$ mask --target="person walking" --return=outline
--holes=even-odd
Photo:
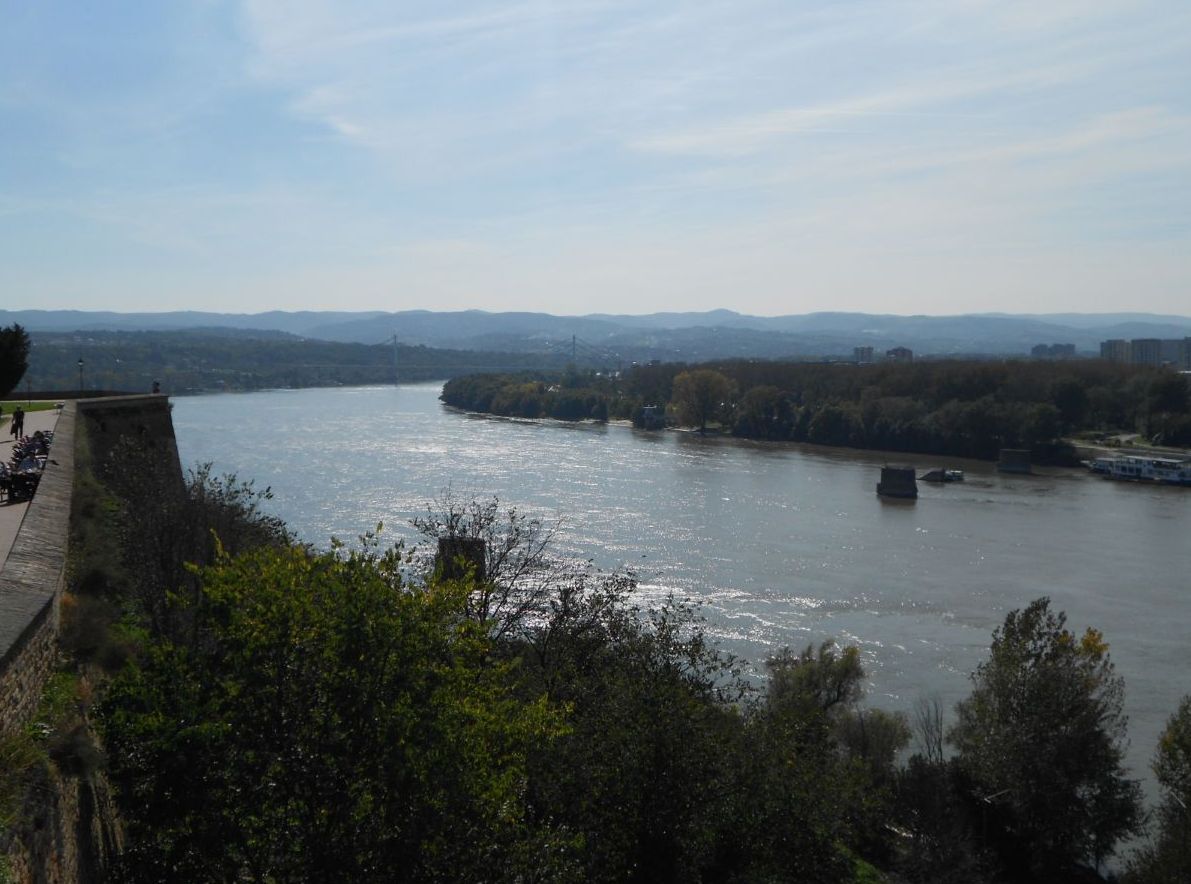
[[[20,439],[23,432],[24,412],[20,406],[17,406],[12,414],[11,423],[11,432],[15,439]]]

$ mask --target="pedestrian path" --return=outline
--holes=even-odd
[[[29,505],[28,500],[15,503],[0,503],[0,570],[3,570],[3,563],[7,558]],[[58,420],[59,412],[55,410],[28,412],[25,417],[24,434],[30,435],[39,430],[45,431],[53,430]],[[10,425],[7,412],[4,421],[0,428],[0,458],[6,463],[10,460],[14,439],[9,435]]]

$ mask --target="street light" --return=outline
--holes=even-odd
[[[77,362],[79,377],[79,389],[81,395],[84,387],[83,376],[84,360],[80,357]]]

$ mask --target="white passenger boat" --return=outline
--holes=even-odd
[[[1149,482],[1187,486],[1191,486],[1191,460],[1135,455],[1121,455],[1113,457],[1102,457],[1086,463],[1091,471],[1117,480]]]

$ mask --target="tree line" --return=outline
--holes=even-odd
[[[372,384],[441,379],[476,371],[514,371],[561,366],[562,359],[545,355],[449,350],[400,344],[395,354],[392,343],[372,345],[305,339],[284,333],[222,329],[135,332],[87,331],[64,333],[33,332],[26,381],[34,391],[75,390],[81,379],[87,389],[149,391],[157,380],[166,394]]]
[[[81,776],[110,781],[126,831],[106,870],[110,880],[686,882],[1048,882],[1099,880],[1095,869],[1144,824],[1138,787],[1124,769],[1123,686],[1099,631],[1072,631],[1044,597],[1008,615],[972,678],[972,694],[952,712],[924,702],[912,718],[866,705],[860,651],[825,640],[801,649],[779,649],[756,671],[713,646],[697,610],[681,598],[641,608],[632,573],[606,573],[550,555],[553,526],[492,501],[439,500],[414,522],[426,552],[382,545],[379,533],[322,552],[298,543],[262,506],[268,493],[201,467],[175,492],[168,476],[129,475],[127,441],[85,431],[71,593],[64,602],[62,630],[72,672],[85,676],[49,740],[57,763]],[[1154,766],[1165,796],[1150,839],[1129,863],[1130,882],[1185,880],[1191,789],[1191,701],[1183,702],[1164,733]],[[472,549],[472,558],[434,556],[443,549]],[[98,728],[99,741],[84,739],[88,722]]]
[[[943,360],[908,364],[851,365],[740,360],[693,366],[678,363],[635,366],[621,376],[570,371],[548,375],[484,375],[455,378],[444,386],[442,401],[467,410],[526,417],[553,417],[566,420],[617,418],[642,422],[642,408],[652,405],[662,409],[670,423],[706,430],[710,427],[742,437],[991,459],[1003,448],[1033,448],[1040,460],[1070,461],[1074,451],[1061,440],[1079,434],[1140,433],[1158,444],[1191,445],[1191,385],[1186,377],[1165,369],[1119,365],[1097,360],[1058,363]]]

